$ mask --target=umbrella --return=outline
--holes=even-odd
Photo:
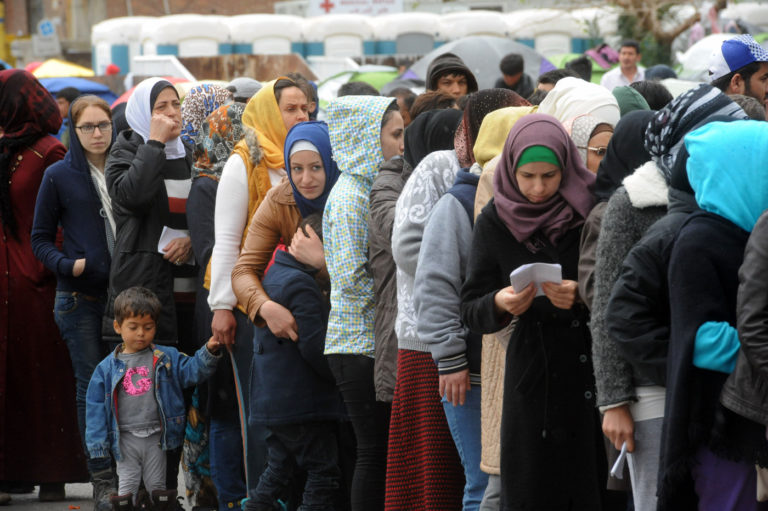
[[[36,78],[65,77],[90,77],[94,76],[94,72],[90,69],[70,62],[58,59],[48,59],[31,72]]]
[[[77,89],[83,94],[93,94],[103,99],[110,104],[115,101],[117,97],[106,85],[79,77],[64,77],[60,78],[42,78],[38,81],[55,97],[56,93],[67,87],[73,87]]]
[[[189,81],[185,78],[173,77],[162,77],[166,80],[175,85],[175,87],[181,98],[186,94],[187,90],[183,89],[179,84],[184,83]],[[135,86],[125,92],[120,96],[111,104],[111,108],[115,109],[113,108],[118,104],[127,102],[135,90],[136,86]]]
[[[459,56],[472,71],[476,78],[480,89],[492,88],[497,80],[501,75],[499,64],[502,58],[509,53],[517,53],[523,56],[524,62],[524,71],[535,79],[542,73],[556,68],[545,57],[529,47],[515,41],[506,38],[490,36],[470,36],[449,42],[430,52],[413,64],[409,70],[420,79],[425,80],[428,67],[432,60],[442,54],[450,52]],[[412,75],[406,71],[406,78]]]
[[[708,69],[711,56],[714,51],[721,47],[723,41],[734,38],[736,34],[724,34],[720,33],[706,36],[694,44],[683,53],[677,53],[677,59],[680,64],[681,68],[677,75],[680,79],[700,82],[701,81],[709,81]]]

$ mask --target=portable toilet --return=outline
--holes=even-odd
[[[304,55],[303,30],[305,18],[289,15],[267,14],[250,14],[234,16],[227,19],[232,43],[232,54],[252,54],[275,55],[297,53]]]
[[[180,57],[214,56],[231,53],[231,47],[229,29],[224,16],[206,16],[194,14],[183,14],[160,17],[150,26],[144,26],[141,33],[142,55],[172,55]]]
[[[380,55],[424,55],[442,44],[445,39],[440,16],[434,13],[422,12],[409,12],[405,13],[396,13],[374,17],[369,20],[373,23],[376,42],[376,53]]]
[[[305,56],[322,55],[332,57],[357,57],[365,55],[376,55],[373,25],[367,16],[356,14],[330,14],[305,19]]]
[[[123,74],[130,72],[132,58],[141,54],[140,34],[143,26],[152,23],[157,18],[149,17],[120,17],[106,20],[94,25],[91,32],[92,68],[96,75],[104,75],[107,65],[112,64],[119,66]]]
[[[590,38],[588,42],[581,44],[590,46],[579,51],[574,47],[574,53],[582,53],[588,49],[598,44],[607,40],[613,40],[619,37],[618,28],[618,20],[621,13],[619,9],[612,6],[604,6],[600,7],[593,7],[571,10],[570,15],[585,28],[585,33],[598,36],[598,41],[594,41]],[[586,35],[582,37],[590,37]]]
[[[476,10],[474,11],[461,11],[444,14],[441,17],[442,24],[444,32],[451,40],[458,39],[469,36],[486,36],[509,37],[509,29],[502,15],[498,12],[492,11]]]
[[[509,12],[504,16],[508,25],[510,33],[516,40],[533,48],[542,55],[546,56],[573,52],[573,38],[580,38],[583,34],[583,29],[577,21],[565,11],[554,9],[528,9]]]

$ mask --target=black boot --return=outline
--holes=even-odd
[[[110,501],[112,506],[112,511],[133,511],[133,494],[127,494],[125,495],[115,495],[110,497]]]
[[[92,479],[94,499],[94,511],[110,511],[112,508],[111,497],[117,494],[116,483],[116,477],[111,467],[104,470],[92,473]]]
[[[177,490],[155,490],[151,492],[152,506],[152,511],[175,511],[177,506]]]

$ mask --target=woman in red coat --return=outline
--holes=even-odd
[[[66,149],[50,134],[57,132],[62,122],[55,100],[30,73],[20,70],[0,71],[0,255],[0,418],[0,483],[11,483],[16,486],[40,485],[40,500],[64,499],[64,482],[87,481],[87,473],[77,427],[73,375],[67,347],[61,339],[51,313],[54,303],[56,279],[34,256],[30,241],[35,202],[44,171],[51,164],[63,158]]]

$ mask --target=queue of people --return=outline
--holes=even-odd
[[[5,270],[0,291],[0,503],[36,484],[44,501],[64,499],[64,483],[92,481],[95,511],[177,510],[179,469],[185,470],[186,493],[200,509],[239,510],[663,510],[768,510],[768,443],[761,342],[768,334],[763,269],[766,213],[768,54],[748,35],[725,41],[710,62],[711,79],[674,98],[660,83],[643,79],[638,43],[626,40],[619,52],[620,66],[599,85],[584,81],[574,69],[553,70],[531,80],[518,56],[505,56],[496,89],[478,90],[477,79],[461,58],[448,52],[432,61],[422,96],[398,88],[388,98],[359,85],[347,87],[318,114],[316,91],[300,74],[286,74],[264,84],[242,77],[225,87],[202,85],[183,96],[162,77],[141,81],[121,113],[90,94],[67,98],[68,150],[54,138],[64,122],[56,101],[27,71],[0,71],[0,267]],[[547,277],[518,280],[528,270],[547,271]]]

